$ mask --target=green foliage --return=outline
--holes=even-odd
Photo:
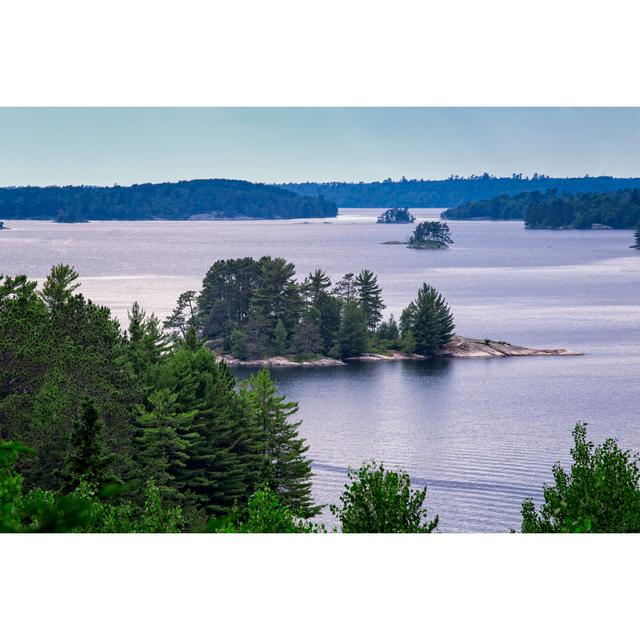
[[[231,332],[229,340],[231,353],[237,358],[244,361],[248,355],[246,337],[243,331],[236,326]]]
[[[305,457],[308,447],[298,433],[299,422],[291,422],[290,418],[298,411],[298,405],[294,402],[286,402],[284,396],[279,395],[276,386],[267,370],[263,369],[243,383],[241,390],[247,420],[252,431],[259,436],[261,448],[260,481],[276,492],[284,504],[291,508],[297,516],[306,518],[315,515],[320,509],[313,504],[311,493],[311,480],[312,474],[310,461]]]
[[[414,335],[411,330],[407,330],[402,334],[401,345],[401,350],[404,355],[412,355],[416,353],[417,343]]]
[[[5,218],[33,218],[48,219],[57,217],[63,212],[61,219],[65,221],[96,220],[151,220],[156,219],[185,220],[198,215],[211,216],[213,211],[218,218],[248,217],[265,219],[280,218],[332,217],[337,215],[336,205],[320,196],[304,196],[273,186],[238,180],[206,179],[154,184],[137,184],[129,186],[99,187],[94,186],[34,187],[0,188],[0,215]]]
[[[423,355],[433,355],[453,337],[453,332],[455,327],[452,313],[442,295],[433,287],[424,283],[418,293],[416,300],[410,303],[402,312],[400,326],[403,338],[407,333],[411,333],[415,342],[415,353]],[[411,338],[406,339],[411,343]]]
[[[69,491],[74,489],[84,482],[100,488],[113,480],[110,469],[115,458],[114,454],[106,452],[102,440],[103,423],[100,419],[98,413],[92,400],[86,398],[81,405],[81,417],[74,422],[70,438],[71,449],[65,461],[63,470],[60,475],[63,480],[65,489]]]
[[[565,471],[558,462],[553,469],[554,485],[543,487],[544,502],[538,512],[532,499],[524,500],[522,507],[522,533],[557,533],[578,532],[611,533],[640,532],[640,473],[637,454],[620,449],[616,441],[610,438],[597,447],[587,439],[586,424],[577,422],[573,432],[574,445],[571,451],[573,462],[570,472]]]
[[[355,300],[350,300],[344,304],[342,318],[338,336],[338,346],[340,357],[345,358],[358,356],[367,351],[368,341],[368,328],[365,314],[360,305]]]
[[[417,246],[424,245],[428,243],[434,243],[438,246],[445,247],[453,243],[448,225],[439,221],[425,221],[417,225],[409,241],[409,246]]]
[[[408,208],[389,208],[377,218],[377,223],[382,223],[386,224],[393,223],[411,223],[415,222],[415,217],[409,212]]]
[[[285,505],[279,495],[267,485],[263,484],[259,486],[249,500],[245,515],[236,509],[221,525],[217,526],[215,521],[210,527],[217,532],[222,533],[310,533],[317,529],[294,515],[289,507]]]
[[[383,465],[373,461],[365,464],[357,471],[349,470],[348,476],[351,483],[346,485],[338,506],[330,505],[331,513],[340,520],[343,533],[430,533],[437,528],[438,515],[431,521],[427,521],[427,510],[423,506],[426,497],[427,489],[419,490],[412,490],[409,474],[402,471],[387,471]]]
[[[634,189],[603,189],[608,193],[600,193],[601,189],[593,189],[593,193],[572,193],[555,189],[549,189],[543,192],[537,190],[511,195],[502,194],[490,200],[482,200],[462,205],[444,212],[443,217],[450,219],[488,218],[493,219],[524,219],[526,227],[531,229],[568,227],[581,229],[590,228],[594,225],[604,225],[616,228],[631,228],[640,222],[640,190],[635,183]]]
[[[152,480],[165,495],[175,495],[181,486],[176,479],[176,474],[185,468],[189,459],[189,445],[194,436],[191,429],[197,411],[181,412],[178,400],[178,394],[163,388],[153,391],[148,400],[149,410],[139,406],[138,424],[140,428],[140,434],[136,439],[139,451],[139,457],[146,477]]]
[[[499,197],[507,198],[534,191],[546,192],[552,190],[574,194],[586,192],[599,193],[640,187],[640,178],[616,178],[609,176],[562,178],[554,178],[536,173],[529,177],[520,173],[507,177],[497,177],[486,173],[467,177],[453,175],[444,180],[402,179],[395,181],[389,178],[374,182],[289,183],[280,185],[286,189],[302,195],[313,196],[322,196],[342,207],[381,208],[391,206],[417,208],[432,208],[453,207]],[[486,217],[481,213],[468,217]]]
[[[183,293],[179,296],[172,314],[164,321],[164,328],[169,330],[174,340],[186,340],[190,329],[197,330],[198,326],[197,303],[197,297],[195,291],[190,290]]]
[[[276,322],[273,335],[273,353],[279,356],[284,355],[288,349],[288,336],[286,327],[280,318]]]
[[[381,289],[377,282],[377,278],[370,270],[364,270],[355,278],[355,284],[357,299],[365,315],[366,323],[370,332],[374,332],[382,317],[382,311],[385,307],[382,300]]]

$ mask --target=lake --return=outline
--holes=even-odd
[[[531,347],[565,347],[585,354],[581,356],[352,364],[346,367],[273,371],[283,393],[300,403],[301,432],[308,441],[315,471],[314,494],[319,503],[336,502],[345,481],[347,467],[372,458],[407,470],[415,483],[428,486],[427,508],[440,516],[441,532],[503,532],[520,526],[520,504],[527,495],[540,499],[542,483],[550,480],[554,461],[568,462],[572,427],[579,419],[589,423],[589,436],[598,442],[611,434],[624,446],[640,450],[640,251],[632,249],[633,231],[526,231],[522,222],[449,222],[455,244],[447,251],[412,251],[401,245],[381,245],[383,241],[407,239],[412,225],[375,225],[377,209],[342,209],[337,219],[301,221],[103,222],[69,225],[12,219],[0,233],[0,273],[27,273],[31,278],[43,278],[53,263],[72,263],[81,274],[82,291],[96,302],[108,305],[123,322],[133,299],[162,318],[170,312],[180,291],[198,288],[209,265],[221,258],[268,255],[285,257],[296,264],[299,277],[321,267],[333,278],[368,267],[378,274],[388,312],[397,316],[425,281],[442,291],[455,315],[458,334],[480,338],[493,338]],[[419,219],[438,217],[440,210],[412,210]]]

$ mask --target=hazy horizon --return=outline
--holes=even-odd
[[[498,176],[543,174],[555,177],[609,176],[630,177],[640,176],[640,108],[375,108],[289,108],[277,107],[255,108],[0,108],[0,186],[96,185],[107,186],[214,178],[239,179],[263,183],[304,182],[371,182],[394,178],[441,180],[453,174],[467,176],[488,173]]]

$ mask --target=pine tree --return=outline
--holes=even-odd
[[[338,335],[338,348],[341,358],[355,357],[366,351],[368,343],[366,318],[364,313],[358,303],[352,300],[347,302],[344,306],[340,329]]]
[[[69,302],[73,295],[73,292],[81,285],[77,280],[79,275],[70,265],[61,264],[52,267],[50,274],[47,277],[43,286],[41,297],[51,312],[59,309]]]
[[[175,470],[176,482],[194,495],[210,515],[223,515],[233,508],[234,503],[244,504],[253,490],[258,473],[260,444],[255,433],[246,423],[241,403],[235,389],[235,379],[224,364],[217,364],[213,353],[203,347],[195,351],[184,348],[173,352],[161,366],[158,375],[157,386],[166,388],[177,395],[178,413],[194,413],[186,466]]]
[[[433,287],[425,283],[419,291],[416,300],[410,303],[403,311],[401,317],[401,329],[403,336],[410,331],[415,341],[415,352],[422,355],[433,355],[453,337],[453,332],[455,327],[452,313],[442,295]]]
[[[331,286],[331,281],[328,275],[323,271],[317,268],[314,272],[309,274],[304,283],[304,291],[309,301],[312,305],[316,304],[320,295],[328,291]]]
[[[71,491],[78,487],[83,481],[99,489],[114,479],[109,471],[115,456],[105,451],[102,441],[103,422],[100,418],[92,400],[86,398],[81,405],[81,417],[73,425],[70,441],[71,445],[71,450],[66,459],[64,468],[60,475],[64,482],[66,491]]]
[[[305,455],[309,448],[298,432],[299,422],[288,421],[297,411],[298,407],[296,402],[286,402],[284,396],[278,395],[277,388],[267,370],[262,370],[244,382],[241,391],[250,425],[261,435],[262,449],[262,462],[259,480],[278,494],[285,505],[289,506],[296,515],[307,518],[316,515],[320,509],[313,504],[311,493],[311,464]]]
[[[167,352],[169,347],[169,341],[166,335],[162,332],[159,321],[153,313],[149,318],[136,301],[128,313],[129,323],[127,337],[128,356],[135,374],[138,378],[145,377],[150,367],[158,363]]]
[[[158,389],[149,396],[150,410],[140,407],[137,423],[140,428],[140,434],[136,439],[140,453],[139,458],[144,467],[144,475],[155,483],[163,494],[174,494],[180,486],[176,481],[176,471],[184,469],[189,458],[188,447],[193,436],[191,427],[196,411],[181,412],[177,400],[178,396],[166,389]]]
[[[364,270],[355,278],[355,284],[358,301],[365,315],[367,326],[370,332],[374,332],[382,317],[382,310],[386,307],[383,303],[381,295],[382,291],[377,282],[377,277],[370,270]]]
[[[335,286],[332,292],[344,302],[350,302],[356,298],[357,292],[354,273],[347,273]]]
[[[176,305],[171,315],[164,321],[164,328],[169,329],[174,340],[182,339],[186,339],[189,328],[197,329],[198,323],[197,295],[195,291],[191,290],[180,294],[177,300]]]
[[[296,355],[303,356],[311,356],[321,353],[323,346],[323,340],[320,331],[320,314],[313,306],[309,310],[304,313],[294,334],[292,342],[292,350]]]
[[[638,222],[635,233],[635,243],[634,248],[639,249],[640,249],[640,222]],[[633,190],[636,191],[638,190]]]
[[[287,352],[288,348],[287,344],[288,340],[287,331],[285,326],[281,319],[278,319],[276,323],[273,335],[273,353],[277,356],[282,356]]]

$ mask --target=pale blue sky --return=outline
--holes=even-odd
[[[387,178],[443,178],[453,173],[465,175],[487,171],[499,175],[539,172],[556,176],[597,175],[640,176],[640,109],[592,108],[211,108],[184,109],[176,108],[1,108],[0,113],[0,185],[90,184],[103,185],[218,177],[267,182],[293,181],[376,180]]]

